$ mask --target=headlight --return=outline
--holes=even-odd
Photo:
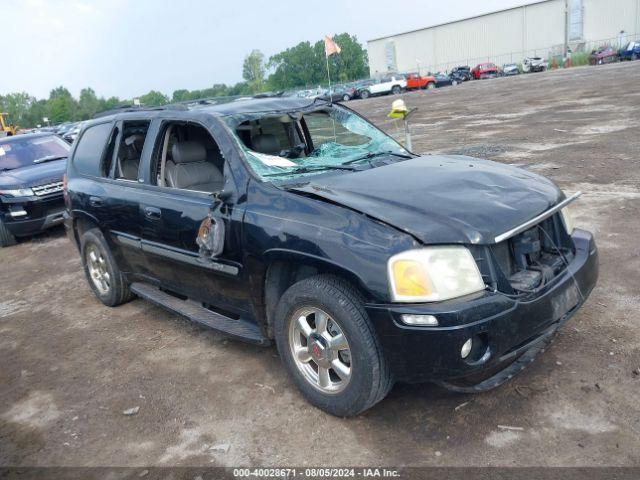
[[[9,196],[14,197],[24,197],[33,196],[34,194],[31,188],[25,188],[23,189],[0,190],[0,194]]]
[[[569,205],[560,210],[562,220],[566,230],[570,236],[573,232],[574,228],[574,224],[572,215]]]
[[[388,274],[393,302],[430,302],[450,299],[483,290],[485,286],[475,260],[467,248],[460,246],[436,246],[406,251],[391,257],[388,262]]]

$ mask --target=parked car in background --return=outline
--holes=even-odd
[[[362,98],[361,96],[361,92],[377,81],[373,79],[367,79],[365,80],[361,80],[354,83],[355,93],[355,98]]]
[[[436,88],[436,80],[434,76],[428,75],[421,75],[418,73],[410,73],[406,75],[406,90],[423,89],[429,89]]]
[[[547,61],[540,57],[527,57],[523,59],[522,66],[524,74],[525,73],[541,72],[547,70]]]
[[[439,88],[447,86],[456,85],[460,83],[457,79],[453,78],[449,75],[447,75],[441,72],[439,72],[434,75],[435,83],[435,87]]]
[[[354,87],[336,86],[331,88],[331,95],[329,94],[329,90],[327,90],[322,94],[317,97],[328,101],[335,102],[344,101],[348,101],[355,97],[356,91]]]
[[[65,123],[58,126],[55,132],[59,137],[64,138],[64,135],[71,130],[76,126],[78,122],[68,122],[70,123]]]
[[[74,142],[78,135],[80,131],[83,124],[83,122],[79,122],[75,124],[74,125],[74,126],[65,132],[62,137],[64,140],[71,144]]]
[[[502,76],[512,76],[520,74],[520,71],[518,65],[514,63],[503,64],[501,71]]]
[[[640,58],[640,41],[630,41],[627,45],[620,49],[618,53],[620,60],[636,60]]]
[[[450,71],[449,75],[452,79],[456,79],[459,83],[471,80],[472,78],[471,70],[469,66],[459,66],[454,68]]]
[[[31,235],[62,223],[64,206],[62,191],[66,159],[71,146],[53,133],[35,133],[8,137],[0,139],[0,248],[15,244],[17,237]]]
[[[611,63],[618,60],[618,51],[609,46],[604,46],[592,51],[588,59],[590,65],[599,65],[607,63]]]
[[[374,83],[363,88],[359,92],[359,96],[364,99],[368,98],[372,96],[390,94],[398,94],[402,92],[402,90],[406,89],[407,81],[403,75],[397,74],[386,76],[381,78]]]
[[[489,62],[479,64],[470,71],[473,78],[477,80],[481,79],[490,78],[495,78],[498,74],[498,69],[496,64]]]

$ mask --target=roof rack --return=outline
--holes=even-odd
[[[116,107],[112,109],[97,113],[93,117],[94,119],[116,114],[121,113],[151,111],[174,110],[187,110],[186,105],[174,104],[169,104],[162,106],[148,106],[124,105]]]

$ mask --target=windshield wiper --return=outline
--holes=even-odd
[[[382,151],[380,152],[370,152],[365,155],[342,163],[342,165],[347,165],[361,161],[370,159],[379,156],[384,156],[389,155],[407,159],[415,158],[412,155],[399,153],[392,151]]]
[[[278,176],[295,174],[299,174],[324,171],[325,170],[344,170],[353,171],[358,170],[354,167],[350,167],[343,164],[339,165],[330,165],[310,167],[300,167],[293,170],[274,173],[266,174],[262,176]]]
[[[32,162],[35,164],[43,163],[45,162],[63,159],[66,159],[67,157],[66,155],[62,156],[56,155],[49,155],[51,156],[47,156],[36,159]]]

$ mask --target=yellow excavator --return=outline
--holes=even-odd
[[[5,117],[8,117],[9,114],[0,112],[0,137],[7,136],[16,135],[17,129],[11,122],[8,126],[5,122]]]

